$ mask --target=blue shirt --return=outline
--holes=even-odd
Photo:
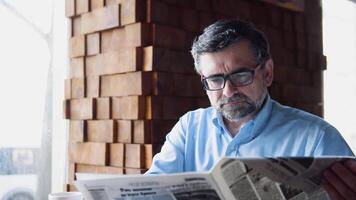
[[[188,171],[209,171],[223,156],[244,157],[310,156],[325,156],[338,155],[351,156],[353,154],[349,147],[340,134],[335,128],[321,118],[306,112],[293,108],[281,105],[268,97],[265,104],[255,118],[244,125],[233,138],[223,123],[221,115],[212,107],[204,109],[200,109],[186,113],[177,123],[166,137],[166,140],[160,152],[154,156],[151,168],[145,174],[185,172]]]

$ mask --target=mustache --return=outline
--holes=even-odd
[[[227,98],[223,98],[221,99],[217,102],[219,107],[220,107],[225,104],[227,103],[234,102],[245,102],[250,104],[251,100],[250,98],[243,94],[236,94],[232,96]]]

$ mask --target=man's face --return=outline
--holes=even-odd
[[[226,81],[225,86],[222,90],[214,91],[206,91],[211,104],[222,114],[224,118],[230,121],[238,121],[243,118],[254,114],[259,110],[267,93],[267,87],[271,85],[273,78],[273,63],[271,59],[258,66],[248,42],[243,40],[232,45],[220,51],[212,53],[206,53],[200,56],[200,63],[201,75],[203,78],[215,75],[225,75],[242,70],[252,70],[256,68],[254,78],[252,83],[246,86],[236,87],[232,84],[230,80]]]

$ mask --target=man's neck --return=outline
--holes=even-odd
[[[235,121],[234,120],[230,120],[223,118],[223,123],[224,121],[225,126],[230,133],[233,138],[239,131],[242,126],[248,122],[256,117],[257,113],[261,112],[260,111],[264,106],[268,98],[268,95],[266,94],[260,107],[256,110],[247,116],[246,116],[243,118],[239,119]]]
[[[236,121],[226,120],[228,119],[223,118],[224,123],[227,129],[230,133],[233,138],[239,131],[242,126],[255,117],[256,113],[251,113],[250,115]]]

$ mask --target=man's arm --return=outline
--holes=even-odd
[[[160,152],[154,156],[151,167],[145,174],[151,174],[172,173],[180,172],[184,171],[184,163],[185,155],[184,157],[185,135],[186,134],[185,127],[185,123],[182,117],[175,125],[168,135],[167,133],[165,142]]]

